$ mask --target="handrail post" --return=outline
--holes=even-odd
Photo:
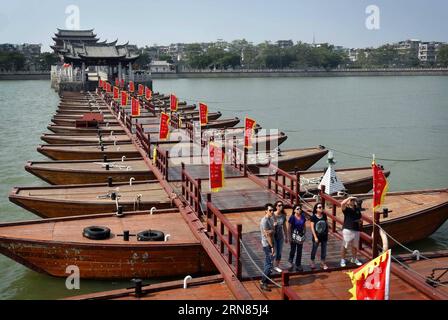
[[[332,224],[332,233],[336,233],[336,221],[337,220],[333,219]],[[332,209],[332,214],[335,218],[336,216],[336,204],[333,204]]]
[[[243,166],[244,164],[243,171],[244,177],[247,177],[247,163],[248,153],[248,149],[244,147],[244,153],[243,158],[244,156],[243,160],[244,162]]]
[[[209,209],[209,205],[211,202],[211,193],[208,193],[207,196],[207,208],[206,206],[207,214],[207,232],[210,238],[211,225],[210,227],[211,219],[211,210]]]
[[[282,273],[281,281],[282,285],[282,300],[289,300],[289,299],[285,293],[284,288],[287,288],[289,285],[289,272],[287,271],[285,271],[283,272]]]
[[[378,211],[374,211],[373,235],[372,240],[372,259],[376,258],[378,255],[378,249],[379,231],[379,226],[378,228],[380,221],[380,214]]]
[[[165,178],[168,183],[169,179],[169,175],[168,170],[169,172],[168,168],[169,162],[168,158],[169,160],[169,152],[170,151],[166,150],[165,155]]]
[[[199,217],[201,213],[201,189],[202,179],[198,178],[197,181],[196,195],[197,201],[197,213]]]
[[[236,268],[237,278],[240,279],[242,278],[242,270],[241,251],[241,247],[240,249],[242,238],[242,224],[238,224],[237,227],[237,236],[236,247],[237,263]]]
[[[300,202],[300,173],[297,167],[294,168],[296,179],[296,188],[295,192],[296,202],[297,206]]]
[[[321,186],[320,197],[320,201],[322,205],[323,209],[324,210],[325,210],[325,206],[326,202],[325,197],[323,196],[325,193],[325,185],[323,185]]]
[[[182,189],[182,195],[184,198],[186,194],[185,183],[186,178],[185,177],[185,164],[183,161],[181,164],[181,179],[182,183],[181,181]]]

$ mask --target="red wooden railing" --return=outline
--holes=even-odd
[[[127,129],[132,133],[132,118],[129,114],[125,114],[125,119],[124,123]]]
[[[199,217],[203,214],[201,206],[201,179],[193,179],[188,173],[185,168],[185,164],[182,162],[181,166],[182,194],[184,198],[194,210]]]
[[[282,300],[301,300],[297,293],[291,288],[289,287],[290,283],[289,284],[290,277],[290,273],[288,272],[283,272],[282,275]]]
[[[338,234],[337,229],[338,225],[342,228],[344,222],[343,219],[336,216],[337,207],[341,207],[341,202],[329,195],[325,194],[325,186],[323,186],[319,193],[322,204],[325,209],[326,205],[326,201],[330,202],[331,206],[331,213],[326,216],[332,220],[331,227],[332,233]],[[358,245],[358,249],[361,250],[363,249],[363,243],[367,243],[372,249],[372,255],[375,255],[371,258],[375,258],[377,255],[378,251],[377,251],[379,239],[377,238],[374,243],[372,236],[368,234],[363,231],[360,232],[360,237]],[[362,216],[361,221],[366,222],[373,225],[373,220],[363,215]],[[377,248],[374,251],[373,248]],[[362,225],[361,228],[362,231]]]
[[[236,140],[236,136],[235,138],[234,136],[232,145],[230,148],[231,152],[230,153],[230,161],[232,166],[243,173],[243,176],[247,176],[247,149],[245,148],[242,150],[237,147]]]
[[[242,225],[240,224],[233,226],[230,222],[211,201],[211,194],[207,194],[206,214],[207,216],[207,233],[215,246],[220,253],[226,260],[229,266],[236,275],[238,279],[242,278],[241,248],[242,230]]]
[[[147,155],[151,158],[150,145],[151,147],[150,138],[150,134],[145,134],[142,124],[136,122],[136,135],[137,139],[140,143],[142,147],[145,151]]]
[[[162,174],[166,181],[169,181],[169,152],[168,150],[162,151],[158,145],[156,148],[156,165],[159,170]]]
[[[300,179],[298,175],[294,175],[280,169],[272,164],[269,164],[269,173],[273,172],[275,174],[267,176],[268,182],[268,189],[273,191],[276,194],[281,196],[285,200],[289,201],[291,205],[298,204],[299,202],[300,183]]]
[[[233,226],[230,222],[211,201],[211,194],[207,194],[206,210],[207,224],[207,233],[216,248],[225,259],[229,266],[238,278],[241,279],[242,271],[241,252],[242,225]],[[201,179],[193,179],[187,172],[185,164],[182,162],[182,195],[184,199],[194,211],[199,218],[204,214],[201,204],[202,202],[201,185]]]

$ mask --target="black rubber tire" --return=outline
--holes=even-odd
[[[90,226],[83,229],[83,236],[89,239],[94,240],[102,240],[109,239],[110,237],[111,232],[109,228],[100,226]]]
[[[160,231],[154,230],[145,230],[147,231],[143,231],[137,234],[137,240],[140,241],[164,241],[165,239],[164,233]]]

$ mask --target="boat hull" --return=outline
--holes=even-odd
[[[41,147],[37,147],[37,151],[43,154],[49,158],[53,160],[102,160],[106,155],[108,159],[120,159],[124,156],[127,158],[141,158],[141,154],[137,151],[100,151],[89,151],[83,152],[71,150],[57,149],[53,149]]]
[[[200,244],[183,244],[168,245],[163,243],[149,245],[145,247],[122,246],[118,245],[76,244],[15,239],[0,239],[0,252],[12,259],[38,272],[57,277],[68,277],[70,273],[66,272],[68,266],[75,266],[79,268],[81,278],[101,280],[108,279],[121,279],[167,277],[211,273],[217,271]]]
[[[28,163],[25,167],[26,170],[41,179],[52,185],[88,184],[97,183],[103,183],[107,182],[110,176],[114,182],[128,182],[132,177],[137,181],[143,181],[156,179],[154,174],[150,170],[140,171],[128,171],[124,170],[120,171],[92,170],[54,170],[49,168],[37,167]]]

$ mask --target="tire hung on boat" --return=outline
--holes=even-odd
[[[83,236],[89,239],[94,240],[103,240],[108,239],[110,238],[110,234],[111,232],[109,228],[100,226],[90,226],[83,229]]]
[[[154,230],[146,230],[137,234],[137,240],[140,241],[164,241],[164,233],[160,231]]]

